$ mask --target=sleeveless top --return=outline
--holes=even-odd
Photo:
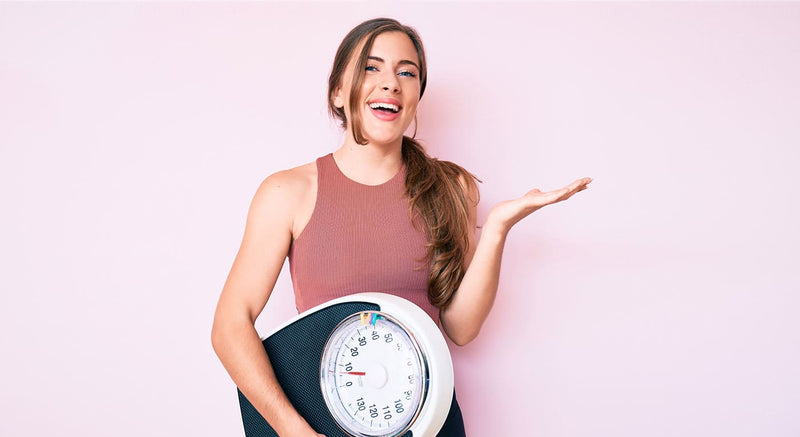
[[[291,245],[288,255],[297,311],[301,312],[333,299],[360,292],[381,292],[400,296],[418,305],[438,324],[438,310],[428,300],[427,283],[430,264],[425,260],[427,239],[423,231],[424,222],[417,216],[412,220],[404,190],[406,170],[404,166],[390,181],[374,186],[361,184],[346,177],[337,165],[331,153],[316,160],[318,175],[318,187],[314,210],[308,223]]]

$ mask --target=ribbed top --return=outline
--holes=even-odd
[[[408,200],[404,196],[405,166],[388,182],[374,186],[361,184],[346,177],[339,169],[331,153],[317,159],[318,185],[315,207],[309,222],[292,244],[288,253],[297,309],[301,312],[333,299],[360,292],[384,292],[408,299],[423,309],[438,323],[438,310],[428,302],[427,283],[429,264],[424,261],[426,238],[420,229],[415,228],[410,217]]]

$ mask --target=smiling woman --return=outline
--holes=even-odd
[[[319,436],[293,407],[278,383],[253,323],[266,304],[285,259],[289,259],[297,309],[301,312],[336,298],[360,292],[381,292],[401,296],[422,308],[455,344],[462,345],[474,340],[489,313],[497,291],[501,257],[507,233],[515,223],[545,205],[564,200],[586,188],[591,179],[582,178],[561,189],[549,192],[531,190],[523,197],[499,203],[489,212],[478,244],[475,235],[478,192],[474,177],[459,165],[429,157],[419,142],[404,134],[415,119],[418,103],[425,90],[427,74],[424,47],[416,31],[391,19],[381,18],[363,22],[345,36],[336,54],[328,89],[329,111],[345,128],[345,139],[337,150],[310,163],[268,176],[257,190],[250,208],[244,238],[221,295],[214,320],[212,341],[218,356],[243,394],[280,435]],[[455,400],[439,436],[462,436],[466,433],[458,404]]]

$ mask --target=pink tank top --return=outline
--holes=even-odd
[[[408,199],[404,197],[405,167],[389,181],[377,186],[364,185],[347,178],[339,169],[331,153],[317,159],[318,187],[315,207],[309,222],[299,236],[293,241],[288,255],[297,309],[301,312],[333,299],[360,292],[381,292],[400,296],[413,302],[428,313],[438,323],[438,311],[427,299],[427,284],[429,264],[424,258],[426,253],[426,238],[420,227],[416,229],[410,217]]]

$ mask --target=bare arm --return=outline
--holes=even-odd
[[[212,344],[217,355],[237,386],[257,410],[281,436],[319,436],[297,412],[291,404],[278,383],[269,360],[254,325],[255,320],[263,309],[271,293],[289,249],[292,237],[293,212],[296,208],[298,185],[285,171],[268,177],[260,186],[251,205],[242,243],[221,294],[215,314],[212,332]]]
[[[591,181],[591,178],[582,178],[561,189],[548,192],[542,192],[535,188],[519,198],[502,202],[492,208],[483,227],[479,243],[474,245],[474,236],[469,247],[475,248],[468,258],[469,263],[464,277],[449,306],[440,312],[440,318],[445,332],[457,345],[465,345],[477,336],[493,305],[497,291],[502,255],[507,235],[510,230],[515,224],[535,211],[547,205],[565,200],[580,191],[584,190]],[[476,223],[476,211],[472,210],[472,225]]]

